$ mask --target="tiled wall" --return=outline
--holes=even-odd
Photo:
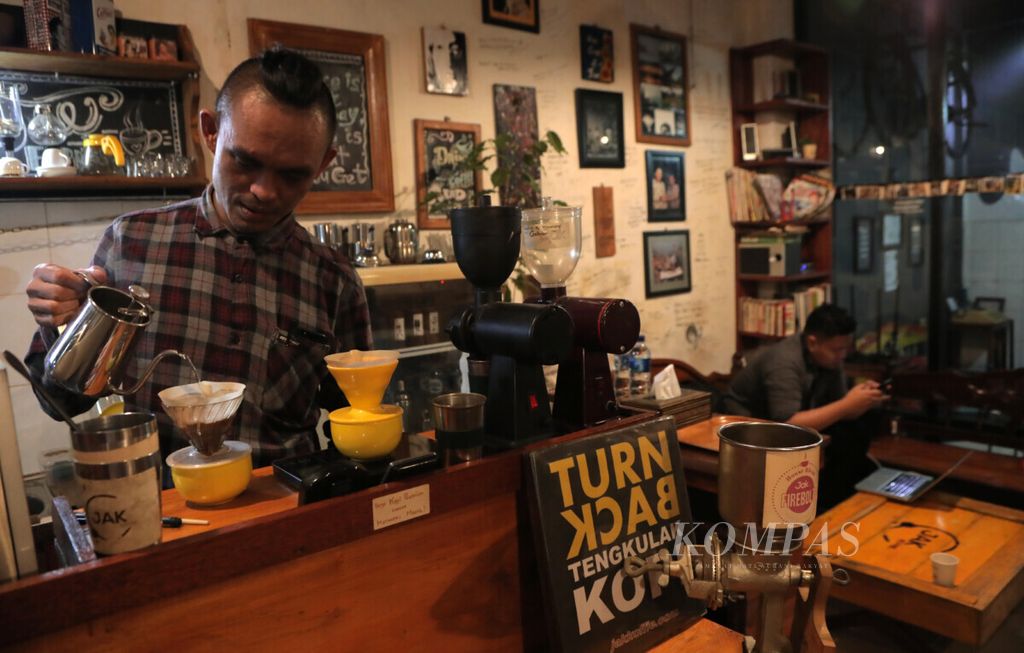
[[[36,325],[26,305],[25,289],[37,264],[48,262],[74,268],[88,266],[100,236],[112,217],[128,211],[160,204],[158,200],[62,201],[0,202],[0,315],[3,319],[0,329],[0,349],[10,350],[20,358],[25,354]],[[7,370],[15,416],[23,473],[28,474],[39,471],[38,456],[40,452],[54,448],[67,448],[70,444],[67,426],[60,422],[56,422],[42,412],[27,382],[13,370]]]
[[[1024,198],[1019,195],[1005,195],[993,204],[985,204],[976,193],[965,196],[963,228],[964,235],[963,277],[969,300],[979,297],[1005,297],[1005,313],[1015,324],[1015,366],[1021,366],[1024,361],[1024,263],[1020,248],[1024,242]]]

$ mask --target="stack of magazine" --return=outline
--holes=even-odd
[[[669,399],[661,399],[634,397],[619,400],[620,406],[637,411],[651,411],[658,412],[663,415],[670,415],[674,417],[677,427],[681,427],[710,418],[712,411],[711,401],[713,396],[707,392],[683,388],[681,396]]]

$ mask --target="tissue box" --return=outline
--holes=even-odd
[[[637,398],[623,399],[618,402],[621,407],[637,411],[650,411],[673,416],[676,422],[677,427],[681,427],[710,418],[712,412],[711,399],[711,393],[683,388],[681,396],[670,399],[662,400],[651,398]]]
[[[117,50],[116,18],[113,0],[70,0],[72,26],[72,40],[74,50],[78,52],[101,54],[116,54]]]

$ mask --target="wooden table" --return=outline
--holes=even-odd
[[[717,653],[742,653],[744,640],[743,635],[703,618],[678,635],[667,641],[650,649],[651,653],[689,653],[705,651],[713,651]]]
[[[677,436],[680,446],[687,485],[717,495],[718,457],[719,445],[718,428],[725,424],[743,421],[766,421],[748,417],[714,414],[709,419],[677,429]]]
[[[851,578],[849,585],[832,585],[832,596],[893,618],[978,647],[985,642],[1024,596],[1024,512],[933,491],[911,505],[893,502],[876,495],[859,493],[814,520],[808,537],[822,541],[821,531],[828,534],[826,550],[834,555],[832,567],[846,570]],[[960,558],[954,588],[940,587],[931,581],[930,553],[947,550]],[[858,539],[858,547],[840,535],[841,526],[850,523],[845,532]]]
[[[885,436],[876,440],[871,444],[870,453],[885,465],[916,470],[937,476],[942,474],[959,460],[969,450],[962,448],[904,437]],[[1024,497],[1024,459],[974,450],[972,455],[953,471],[948,478],[1015,493]]]

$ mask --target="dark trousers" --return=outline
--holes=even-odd
[[[855,420],[840,421],[823,431],[829,435],[829,440],[824,450],[824,465],[820,472],[819,478],[818,515],[827,510],[854,494],[854,485],[875,470],[876,466],[867,457],[870,441],[880,430],[882,423],[881,414],[877,411],[872,411]]]

